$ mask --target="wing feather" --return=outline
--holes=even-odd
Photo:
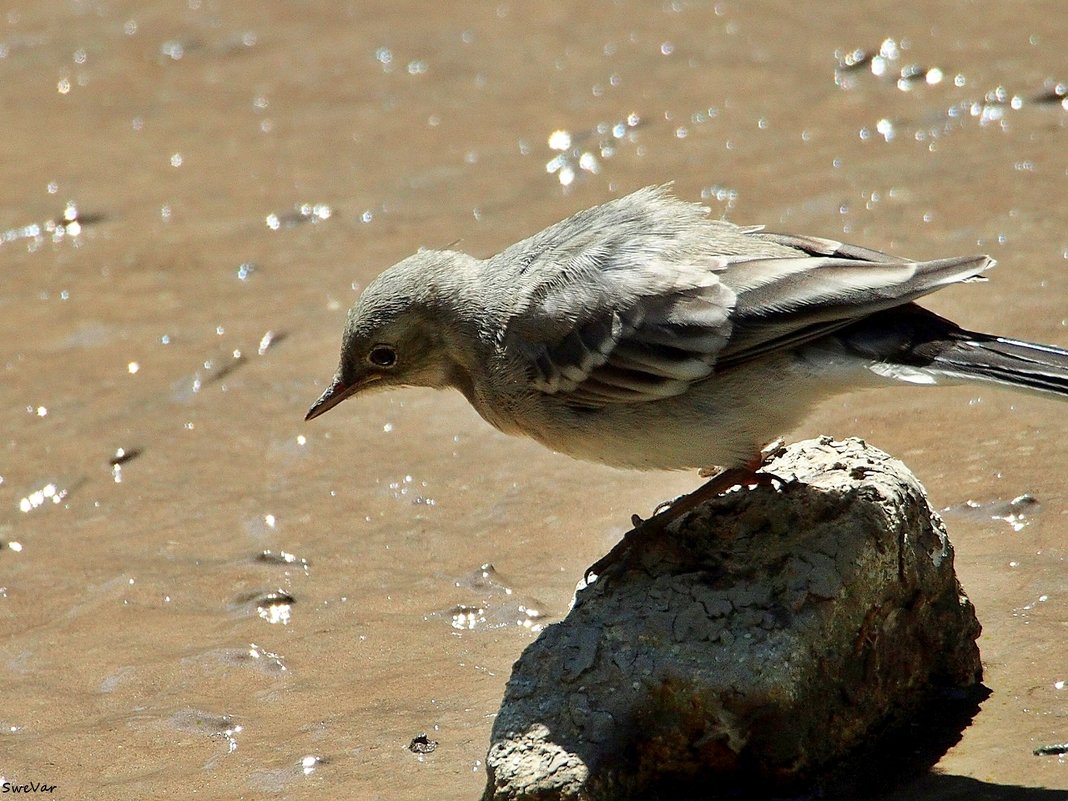
[[[706,218],[707,209],[672,198],[664,188],[650,188],[583,212],[511,248],[489,261],[490,268],[515,272],[516,309],[502,337],[529,362],[532,384],[541,392],[562,396],[576,406],[595,408],[609,404],[654,401],[681,394],[719,370],[774,352],[799,347],[871,314],[909,302],[951,283],[973,279],[994,263],[985,255],[918,262],[823,238],[770,233]]]

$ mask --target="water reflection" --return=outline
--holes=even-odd
[[[1068,110],[1068,83],[1048,78],[1042,88],[1028,92],[1012,92],[1004,85],[998,85],[984,92],[982,96],[958,100],[934,115],[938,119],[920,122],[883,117],[873,126],[861,128],[859,133],[862,140],[872,139],[876,133],[887,143],[904,133],[920,141],[950,134],[964,119],[975,119],[981,127],[994,125],[1005,127],[1008,114],[1030,107],[1056,105]],[[860,48],[836,52],[835,84],[847,91],[860,89],[865,77],[884,82],[892,82],[901,92],[912,92],[921,86],[935,87],[947,81],[957,91],[972,84],[962,71],[953,72],[951,81],[943,67],[910,63],[902,64],[903,52],[909,48],[909,42],[886,38],[876,50]]]
[[[170,724],[182,731],[207,734],[209,737],[222,739],[226,743],[227,753],[233,753],[238,749],[237,735],[244,730],[243,726],[235,722],[231,715],[218,715],[194,709],[183,709],[175,712],[169,718]]]
[[[69,200],[60,215],[46,220],[40,223],[32,223],[0,231],[0,246],[20,240],[28,240],[27,248],[31,253],[37,250],[47,241],[57,245],[67,240],[78,246],[85,226],[102,222],[106,217],[101,214],[81,214],[74,200]]]
[[[454,581],[453,586],[469,597],[480,599],[473,602],[462,602],[446,609],[431,613],[427,617],[431,619],[445,619],[452,628],[460,631],[489,630],[515,626],[534,632],[540,632],[548,620],[542,604],[530,598],[525,598],[515,592],[511,586],[504,582],[492,564],[487,563]]]
[[[283,589],[241,595],[231,607],[247,613],[254,610],[257,616],[271,624],[277,624],[288,625],[292,618],[292,608],[296,602],[296,598]]]
[[[304,203],[298,205],[291,211],[276,213],[271,213],[266,216],[265,221],[268,228],[274,231],[291,228],[308,223],[315,224],[330,219],[333,214],[333,209],[326,203]]]
[[[993,520],[1006,522],[1015,532],[1019,532],[1032,522],[1032,517],[1040,512],[1041,506],[1037,499],[1028,494],[1024,494],[1009,500],[993,500],[982,502],[969,499],[961,504],[944,508],[942,513],[952,515],[958,515],[978,521]]]
[[[631,113],[625,119],[612,123],[600,122],[591,130],[576,134],[566,130],[555,130],[549,136],[547,142],[549,149],[560,152],[545,164],[546,173],[556,176],[561,186],[570,187],[581,173],[593,175],[601,172],[601,162],[614,156],[619,146],[625,143],[636,143],[636,131],[643,121],[637,113]]]
[[[29,493],[18,501],[18,507],[21,512],[28,513],[48,506],[61,504],[67,497],[70,491],[52,482],[48,482],[41,487]]]

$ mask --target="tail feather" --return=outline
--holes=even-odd
[[[1032,343],[964,330],[952,322],[914,304],[902,306],[872,315],[832,335],[850,352],[869,361],[869,368],[878,374],[915,383],[937,383],[940,376],[954,381],[989,382],[1013,388],[1033,391],[1068,400],[1068,350],[1053,346]]]
[[[1068,351],[1056,347],[970,332],[962,332],[964,336],[936,355],[931,366],[936,371],[966,379],[986,381],[1060,396],[1068,401]]]

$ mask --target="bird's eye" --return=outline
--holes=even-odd
[[[397,360],[397,355],[395,350],[391,345],[380,344],[373,347],[368,354],[368,359],[370,363],[378,367],[387,368],[394,366]]]

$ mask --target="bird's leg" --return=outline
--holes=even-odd
[[[655,520],[662,527],[706,501],[738,485],[772,486],[775,480],[784,485],[787,481],[761,469],[783,449],[784,440],[780,438],[768,444],[760,452],[741,467],[727,468],[701,468],[698,472],[701,477],[710,479],[692,492],[670,501],[663,501],[654,508],[652,516],[644,521],[636,515],[632,515],[632,526],[649,525]],[[665,515],[666,509],[671,511]]]
[[[771,486],[779,478],[769,473],[757,472],[757,467],[747,465],[742,467],[726,468],[718,472],[697,489],[670,502],[663,503],[657,506],[653,516],[642,522],[640,528],[645,531],[661,531],[669,524],[707,501],[724,493],[736,486]]]
[[[777,477],[767,472],[757,472],[765,462],[766,454],[762,453],[743,466],[722,469],[697,489],[672,501],[659,504],[650,519],[642,520],[635,515],[632,519],[634,527],[604,556],[587,569],[585,575],[587,579],[592,574],[602,575],[605,568],[625,556],[632,549],[639,539],[649,535],[663,532],[670,523],[709,500],[738,485],[749,485],[772,486],[774,481],[783,481]]]

